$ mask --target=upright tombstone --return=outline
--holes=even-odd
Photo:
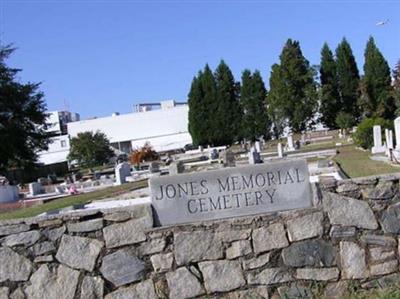
[[[388,138],[387,144],[389,149],[393,149],[394,148],[393,137],[393,131],[391,130],[389,130],[389,136],[388,134],[389,140]]]
[[[301,135],[301,140],[300,141],[301,145],[305,145],[306,143],[306,137],[304,133]]]
[[[255,148],[258,153],[262,152],[261,151],[261,148],[260,141],[256,141],[255,144]]]
[[[287,151],[295,151],[295,149],[293,141],[293,135],[288,135],[287,138]]]
[[[126,183],[126,177],[130,176],[131,174],[131,166],[130,164],[126,162],[123,162],[119,164],[115,167],[115,169],[116,185],[120,185]]]
[[[371,150],[372,154],[385,153],[385,148],[382,144],[381,127],[380,125],[376,125],[374,126],[373,127],[373,135],[374,145]]]
[[[149,166],[149,169],[150,173],[156,173],[160,171],[160,166],[159,162],[155,161],[152,161]]]
[[[184,165],[182,161],[173,161],[169,166],[169,173],[170,175],[174,175],[179,174],[184,172]]]
[[[228,149],[222,152],[222,159],[224,167],[235,167],[235,156],[233,152],[230,150]]]
[[[5,203],[17,201],[19,198],[19,190],[17,186],[10,185],[6,184],[8,185],[0,185],[0,203]]]
[[[386,154],[389,158],[390,157],[390,153],[393,148],[393,145],[392,134],[391,130],[387,129],[385,129],[385,133],[386,149]]]
[[[251,147],[249,152],[248,155],[249,164],[252,165],[256,164],[255,163],[254,154],[255,150],[254,147]]]
[[[397,117],[394,121],[395,136],[396,146],[396,150],[400,150],[400,117]]]
[[[150,190],[156,225],[167,225],[249,215],[295,209],[312,207],[312,197],[307,164],[306,160],[292,160],[230,168],[172,176],[151,177],[150,182]]]
[[[279,158],[283,158],[283,148],[281,143],[278,143],[277,148],[278,156]]]
[[[28,188],[29,186],[29,194],[32,196],[34,196],[42,193],[43,192],[43,188],[41,184],[37,182],[31,182],[33,183],[29,183]]]

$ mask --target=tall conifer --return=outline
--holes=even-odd
[[[346,113],[350,114],[354,116],[357,121],[360,115],[360,111],[358,106],[359,90],[359,73],[355,59],[351,48],[349,44],[344,37],[343,39],[336,49],[336,61],[338,81],[338,87],[340,98],[341,106],[341,110]]]
[[[395,107],[394,100],[391,91],[391,78],[389,65],[377,47],[373,38],[374,37],[370,37],[367,43],[364,56],[365,57],[364,70],[364,75],[362,79],[362,91],[363,93],[361,102],[364,114],[369,117],[373,116],[391,119],[394,117]]]
[[[324,43],[321,53],[320,76],[320,82],[321,86],[320,91],[320,106],[321,120],[324,125],[330,128],[336,128],[337,126],[335,120],[337,116],[340,111],[341,106],[338,88],[336,63],[333,54],[328,45]]]

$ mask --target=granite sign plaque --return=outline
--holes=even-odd
[[[151,198],[158,225],[168,225],[256,214],[294,209],[311,207],[312,203],[308,169],[306,160],[292,160],[290,161],[276,162],[202,172],[169,176],[155,177],[150,179]]]

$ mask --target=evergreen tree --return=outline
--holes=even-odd
[[[215,145],[228,145],[239,139],[240,131],[239,133],[241,122],[241,109],[239,103],[237,92],[237,87],[233,75],[231,71],[225,62],[222,59],[215,72],[216,98],[215,109],[212,114],[214,114],[211,131],[212,133],[212,139],[211,143]]]
[[[342,109],[342,111],[354,116],[356,122],[360,115],[359,107],[357,103],[359,96],[359,73],[353,53],[351,48],[349,44],[344,37],[343,39],[336,49],[336,62],[338,83],[338,87]]]
[[[14,49],[8,46],[4,47],[0,47],[0,171],[4,171],[12,167],[23,167],[26,169],[33,166],[36,160],[38,151],[47,149],[49,141],[49,136],[45,131],[47,114],[45,113],[46,107],[43,97],[43,93],[38,90],[40,84],[32,83],[23,84],[17,81],[16,77],[20,70],[11,68],[6,65],[5,61],[12,53]]]
[[[367,43],[364,56],[365,56],[364,73],[363,81],[361,90],[363,94],[360,103],[363,109],[364,115],[368,117],[374,116],[375,117],[380,117],[388,119],[392,119],[394,117],[395,107],[394,100],[391,93],[391,78],[389,65],[377,47],[373,38],[374,37],[370,37]]]
[[[217,130],[217,120],[216,122],[217,114],[217,99],[216,84],[214,76],[210,68],[207,63],[204,69],[203,74],[201,77],[201,85],[203,97],[202,99],[202,103],[204,111],[203,125],[204,131],[202,131],[202,141],[201,145],[213,145],[215,136],[215,130]]]
[[[396,108],[397,108],[396,113],[397,116],[400,116],[400,59],[393,70],[393,96],[395,100]]]
[[[313,70],[303,55],[298,41],[293,41],[289,38],[284,47],[280,56],[280,65],[273,65],[270,81],[270,90],[268,99],[270,116],[274,123],[275,134],[282,129],[286,121],[293,132],[300,132],[306,129],[310,125],[316,109],[317,100],[316,87],[313,76]]]
[[[202,72],[200,71],[197,76],[192,81],[191,88],[188,96],[189,114],[188,112],[189,128],[189,132],[195,145],[202,145],[207,143],[205,136],[206,136],[205,120],[206,114],[205,105],[204,107],[203,101],[202,78]]]
[[[266,103],[266,90],[260,72],[256,70],[253,75],[249,70],[245,70],[242,74],[241,99],[241,103],[243,111],[242,128],[244,137],[250,140],[254,141],[262,136],[268,138],[270,127],[268,119]]]
[[[325,42],[321,51],[320,78],[320,82],[321,86],[320,91],[320,106],[321,120],[324,125],[330,128],[337,128],[336,118],[340,110],[341,106],[338,88],[338,83],[336,65],[333,54],[328,45]]]

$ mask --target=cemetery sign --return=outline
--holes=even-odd
[[[150,185],[152,204],[155,211],[156,221],[159,225],[167,225],[239,216],[294,209],[312,207],[308,168],[305,160],[292,160],[290,161],[270,163],[186,174],[181,174],[172,176],[154,177],[150,179]]]

